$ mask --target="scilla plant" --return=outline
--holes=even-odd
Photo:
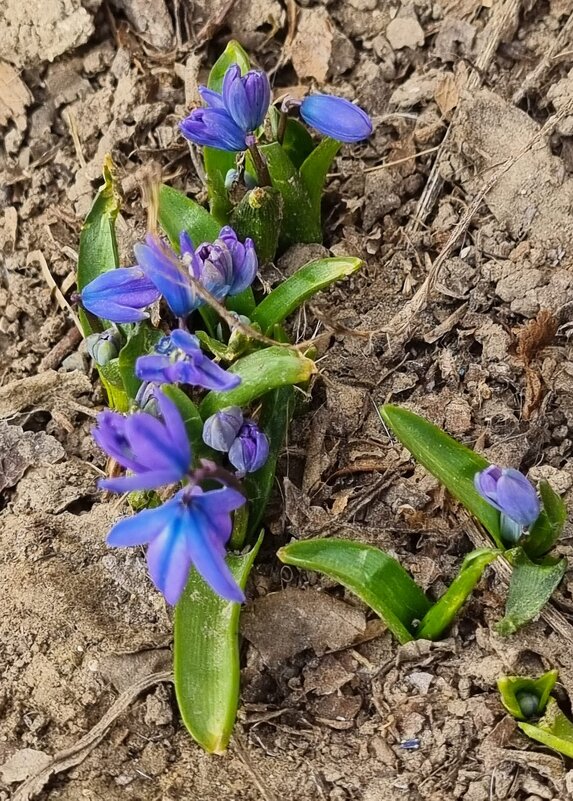
[[[297,113],[317,130],[357,142],[371,132],[371,121],[361,109],[340,98],[316,95],[301,103],[290,100],[275,110],[266,73],[250,70],[245,52],[233,42],[213,67],[208,86],[200,89],[206,107],[192,111],[179,125],[184,136],[203,147],[211,211],[169,186],[159,187],[157,216],[163,235],[153,228],[135,248],[133,266],[119,267],[115,231],[120,198],[111,160],[105,160],[104,183],[81,230],[76,297],[87,344],[101,377],[110,408],[100,413],[92,436],[110,459],[107,478],[100,482],[101,489],[124,494],[135,513],[120,518],[109,533],[108,544],[114,547],[145,546],[150,577],[169,605],[174,606],[174,670],[176,694],[181,716],[190,733],[207,752],[222,752],[227,746],[235,720],[239,694],[239,616],[249,572],[261,543],[264,512],[273,486],[277,461],[294,408],[296,387],[307,387],[316,370],[313,342],[290,343],[282,324],[311,295],[358,270],[362,261],[352,257],[326,258],[308,263],[264,296],[256,277],[276,252],[295,242],[321,241],[320,202],[326,172],[341,143],[328,137],[317,144],[303,124],[290,115]]]

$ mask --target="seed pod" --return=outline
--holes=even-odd
[[[271,261],[275,257],[282,220],[282,213],[283,201],[279,191],[271,187],[258,187],[247,192],[243,198],[233,211],[231,217],[231,225],[241,240],[250,237],[254,242],[257,255],[261,266]]]

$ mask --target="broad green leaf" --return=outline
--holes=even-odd
[[[398,439],[410,452],[414,458],[443,484],[456,499],[483,524],[501,550],[506,549],[500,537],[499,512],[487,503],[477,492],[474,487],[474,475],[489,466],[486,459],[458,442],[429,421],[404,408],[389,404],[381,407],[380,411],[383,419]]]
[[[241,383],[234,389],[221,392],[211,391],[200,405],[200,414],[205,419],[222,408],[234,405],[244,408],[250,403],[268,392],[279,387],[297,384],[307,381],[316,371],[315,362],[290,349],[276,346],[253,352],[234,363],[227,372],[241,376]]]
[[[228,192],[225,186],[225,178],[229,169],[234,169],[236,162],[236,154],[205,146],[203,150],[203,156],[208,184],[208,189],[212,215],[222,224],[226,224],[231,210],[231,205]],[[221,93],[224,75],[229,66],[235,63],[239,65],[243,75],[251,68],[248,56],[239,43],[231,40],[212,68],[208,81],[208,88]]]
[[[280,323],[293,311],[317,292],[327,287],[334,282],[350,275],[360,268],[364,262],[356,257],[334,257],[317,260],[306,264],[290,277],[281,283],[268,295],[261,302],[257,307],[252,317],[252,321],[259,324],[263,332],[269,332],[275,324]]]
[[[567,509],[560,496],[555,493],[547,481],[542,480],[539,484],[539,490],[543,506],[543,510],[522,542],[522,547],[531,558],[539,557],[548,552],[560,536],[567,519]]]
[[[196,406],[186,393],[182,389],[175,385],[169,384],[163,384],[160,390],[175,403],[183,419],[192,448],[195,462],[207,449],[202,440],[203,421]]]
[[[227,601],[217,596],[193,568],[185,590],[175,609],[174,630],[174,679],[177,701],[182,719],[191,736],[209,753],[223,753],[227,747],[234,724],[238,705],[240,673],[238,631],[240,604]],[[251,551],[241,556],[228,555],[227,564],[243,590],[262,540],[262,535]]]
[[[266,160],[273,187],[279,191],[283,200],[283,221],[279,241],[279,247],[283,250],[294,244],[301,243],[322,242],[322,231],[320,215],[315,210],[303,180],[283,148],[277,142],[260,146],[260,150]],[[247,161],[250,171],[254,170],[248,156]]]
[[[519,699],[523,694],[532,695],[537,699],[537,705],[536,716],[542,714],[546,707],[550,694],[556,683],[558,676],[558,671],[554,669],[545,673],[536,679],[519,676],[505,676],[498,679],[497,684],[504,707],[516,720],[525,720],[533,715],[524,713]]]
[[[134,399],[142,382],[135,374],[135,364],[139,356],[149,353],[163,335],[161,331],[151,328],[147,322],[141,322],[135,329],[129,337],[127,342],[120,351],[118,359],[118,364],[119,370],[125,391],[129,398]]]
[[[323,139],[306,159],[299,170],[303,181],[309,194],[314,211],[320,219],[321,207],[321,201],[325,183],[328,172],[336,155],[341,147],[342,143],[328,137]]]
[[[119,366],[119,357],[111,360],[105,365],[101,365],[97,366],[98,372],[108,398],[108,405],[113,409],[119,412],[128,412],[130,403],[129,397],[125,390]]]
[[[285,133],[282,146],[294,166],[299,169],[307,158],[315,148],[315,143],[311,135],[303,123],[294,118],[289,117],[287,121]],[[273,138],[277,138],[281,114],[275,106],[270,106],[269,113]]]
[[[206,210],[196,202],[177,190],[163,184],[159,189],[158,212],[159,223],[175,249],[179,251],[179,239],[181,231],[187,231],[195,247],[206,241],[211,242],[215,240],[219,234],[221,226]]]
[[[234,209],[231,215],[230,222],[240,239],[244,240],[249,236],[254,242],[259,262],[261,266],[273,260],[276,252],[283,216],[283,199],[278,189],[267,186],[265,187],[257,187],[246,193]]]
[[[256,307],[256,303],[253,291],[251,287],[249,287],[242,292],[226,299],[226,306],[228,310],[233,311],[250,319]]]
[[[323,573],[336,580],[355,594],[379,616],[401,643],[413,640],[415,623],[424,618],[432,604],[399,562],[379,549],[362,543],[334,538],[325,538],[293,542],[277,551],[279,559],[286,564]]]
[[[545,714],[537,724],[522,722],[518,723],[519,728],[530,738],[559,753],[573,759],[573,724],[559,708],[555,699],[551,697],[548,702]]]
[[[227,344],[213,337],[211,337],[205,332],[201,330],[195,330],[194,334],[206,348],[209,351],[217,358],[229,363],[234,361],[255,349],[255,341],[238,330],[233,331]],[[253,329],[258,331],[258,325]]]
[[[269,439],[269,456],[265,464],[257,471],[247,475],[244,481],[248,496],[250,509],[247,535],[248,539],[254,536],[260,529],[272,490],[275,478],[277,461],[282,449],[295,406],[295,389],[291,386],[277,388],[264,397],[261,412],[259,416],[258,423]]]
[[[505,552],[505,556],[511,564],[513,568],[506,604],[505,617],[496,625],[496,629],[503,637],[511,634],[536,617],[550,598],[563,577],[567,567],[566,559],[555,560],[547,558],[540,564],[534,564],[520,546]]]
[[[449,627],[480,579],[486,566],[496,559],[500,552],[495,549],[488,548],[475,550],[466,555],[459,573],[446,591],[427,613],[416,630],[416,639],[438,640]]]
[[[115,185],[114,166],[109,154],[104,160],[103,171],[104,184],[100,189],[85,220],[80,233],[77,273],[77,286],[79,293],[88,284],[100,275],[118,266],[119,261],[115,231],[115,223],[120,207],[120,197]],[[97,318],[81,309],[79,314],[84,336],[105,329],[107,325],[99,326]]]

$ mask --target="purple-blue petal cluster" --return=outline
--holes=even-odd
[[[185,331],[178,329],[159,341],[153,354],[137,358],[135,370],[136,376],[143,381],[159,384],[172,383],[188,384],[212,390],[223,391],[236,387],[240,382],[241,378],[226,371],[204,354],[196,337]]]
[[[523,527],[528,527],[532,525],[540,514],[540,503],[535,488],[523,474],[512,468],[502,468],[495,465],[491,465],[475,475],[474,482],[477,492],[492,506],[512,521]]]
[[[143,311],[160,297],[160,293],[154,283],[150,280],[139,266],[134,267],[113,269],[103,273],[88,284],[80,294],[81,301],[84,308],[96,316],[117,323],[127,323],[136,322],[147,318],[148,314]]]
[[[363,109],[345,99],[336,96],[324,94],[313,94],[304,98],[300,106],[300,114],[303,120],[322,134],[342,142],[352,143],[360,141],[369,137],[373,131],[372,121]]]
[[[209,446],[218,451],[227,453],[231,463],[241,475],[254,472],[264,465],[268,458],[269,452],[269,441],[265,434],[253,420],[244,418],[242,411],[239,407],[233,406],[221,410],[207,419],[204,424],[202,437],[204,442]]]

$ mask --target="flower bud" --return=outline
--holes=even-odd
[[[243,424],[243,415],[241,409],[235,405],[224,409],[209,417],[204,423],[202,437],[206,445],[218,451],[227,453],[233,444]]]
[[[534,692],[527,691],[516,692],[516,698],[524,718],[528,719],[537,715],[539,711],[539,698]]]
[[[243,474],[248,473],[255,472],[265,464],[269,454],[269,444],[267,436],[261,430],[255,422],[251,420],[245,420],[245,421],[229,450],[229,460],[239,473]]]
[[[321,133],[338,141],[351,143],[363,140],[372,135],[373,129],[371,118],[361,108],[345,99],[331,95],[321,94],[313,94],[305,97],[300,106],[300,115],[306,123]]]
[[[111,328],[101,333],[95,333],[88,336],[85,341],[87,352],[97,365],[101,367],[105,366],[113,359],[117,358],[122,345],[122,338],[120,333],[116,328]]]
[[[532,525],[540,514],[540,505],[535,488],[522,473],[512,468],[501,468],[495,465],[490,466],[474,476],[474,484],[477,491],[488,503],[512,521],[522,527],[528,527]],[[510,527],[506,525],[509,535],[511,535]]]

